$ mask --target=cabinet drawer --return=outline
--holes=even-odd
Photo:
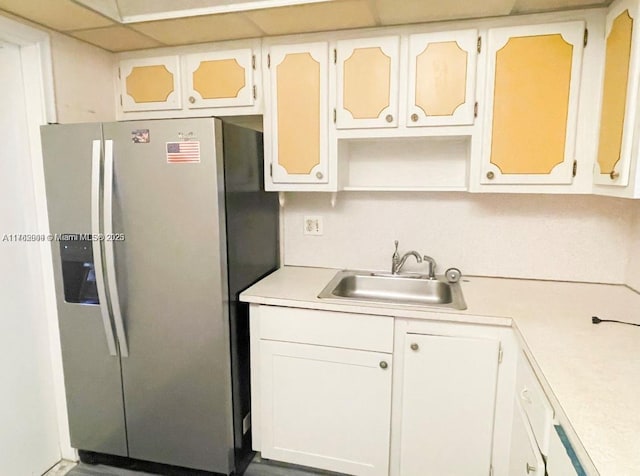
[[[549,440],[554,413],[551,405],[547,398],[528,361],[525,355],[521,353],[518,360],[517,377],[516,384],[517,398],[530,424],[541,452],[546,455],[548,454],[549,444]]]
[[[539,451],[533,434],[523,410],[517,399],[514,403],[513,425],[511,439],[511,446],[508,476],[546,476],[544,460]]]
[[[377,316],[292,308],[268,306],[260,306],[260,339],[264,339],[320,345],[391,353],[393,349],[393,317]]]

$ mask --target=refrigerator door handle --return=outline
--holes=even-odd
[[[105,140],[104,186],[104,237],[105,257],[109,295],[111,299],[111,307],[113,314],[120,350],[121,357],[128,357],[129,353],[120,305],[116,275],[113,232],[113,140]]]
[[[117,356],[117,352],[114,335],[109,312],[108,304],[103,271],[102,254],[101,245],[100,241],[93,241],[92,248],[97,289],[103,323],[105,331],[108,349],[111,356]],[[98,237],[100,233],[100,184],[101,172],[100,168],[101,140],[94,140],[92,144],[92,170],[91,193],[91,232],[94,237]]]

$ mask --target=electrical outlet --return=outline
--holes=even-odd
[[[304,235],[323,235],[323,220],[321,216],[305,216],[303,226],[304,224]]]

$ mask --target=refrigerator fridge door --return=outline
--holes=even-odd
[[[219,121],[206,118],[163,121],[141,121],[104,124],[105,144],[113,140],[113,218],[115,275],[123,324],[122,331],[128,345],[128,356],[121,359],[129,450],[132,458],[228,474],[234,469],[232,407],[229,342],[222,153]]]
[[[71,236],[66,239],[52,241],[53,262],[71,443],[76,448],[122,456],[127,455],[120,361],[116,353],[115,340],[100,273],[102,263],[100,242]],[[50,232],[56,234],[90,234],[99,223],[95,212],[99,212],[101,147],[102,133],[100,124],[64,125],[45,126],[41,129]]]

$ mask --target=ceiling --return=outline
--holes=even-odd
[[[612,0],[332,0],[0,0],[0,12],[5,11],[113,52],[244,38],[403,24],[560,10],[607,5]]]

